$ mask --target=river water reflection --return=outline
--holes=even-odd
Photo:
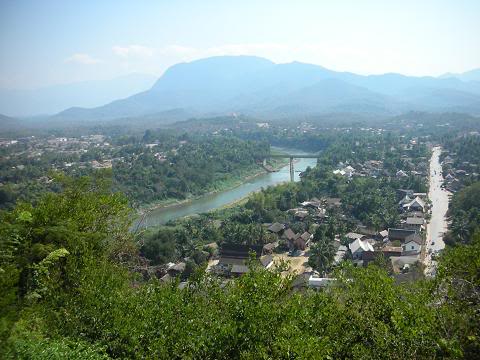
[[[290,180],[289,165],[286,165],[277,172],[269,173],[260,175],[250,180],[235,188],[221,192],[205,196],[201,198],[187,203],[169,207],[156,209],[149,212],[145,217],[142,226],[154,226],[164,224],[169,221],[185,216],[207,212],[239,200],[251,193],[270,186],[285,182]],[[300,159],[295,163],[295,181],[299,181],[299,173],[303,171],[308,167],[315,167],[318,159],[312,158]],[[301,155],[309,153],[294,149],[276,148],[273,149],[287,153],[292,153]]]

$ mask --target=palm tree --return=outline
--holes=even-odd
[[[310,256],[308,262],[311,267],[318,271],[324,276],[327,271],[330,267],[333,262],[335,254],[335,249],[331,240],[326,238],[324,238],[312,245],[310,252]]]

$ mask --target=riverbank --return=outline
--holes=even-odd
[[[165,207],[159,207],[150,211],[145,211],[141,217],[141,227],[143,228],[161,225],[165,224],[173,220],[196,214],[206,213],[218,209],[232,207],[238,204],[250,194],[260,190],[260,189],[290,181],[290,174],[288,162],[285,165],[278,163],[279,171],[273,172],[258,171],[261,174],[254,176],[248,176],[249,180],[243,180],[240,185],[223,191],[217,191],[209,195],[204,195],[196,199],[191,199],[180,204],[176,204]],[[302,158],[295,164],[295,181],[300,180],[299,173],[307,168],[316,166],[317,158]],[[295,149],[295,153],[300,152]],[[139,219],[135,222],[138,224]]]
[[[247,182],[255,179],[255,178],[269,173],[271,171],[268,171],[260,165],[250,171],[247,170],[245,174],[241,174],[216,185],[215,189],[196,196],[192,196],[182,200],[175,199],[173,198],[147,204],[140,206],[137,211],[137,216],[142,216],[149,212],[156,210],[172,208],[185,205],[197,200],[226,191],[232,190]],[[288,160],[280,159],[276,159],[272,161],[271,168],[276,172],[288,164]]]

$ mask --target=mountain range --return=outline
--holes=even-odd
[[[353,113],[379,115],[394,115],[409,111],[445,112],[452,111],[480,115],[480,83],[474,71],[463,74],[446,74],[440,77],[413,77],[394,73],[365,76],[347,72],[338,72],[316,65],[297,62],[276,64],[266,59],[252,56],[218,56],[175,65],[169,68],[148,90],[92,108],[82,107],[72,107],[51,117],[50,121],[101,121],[121,118],[156,117],[167,120],[173,113],[177,119],[195,116],[209,116],[239,113],[254,116],[278,118],[335,113]]]

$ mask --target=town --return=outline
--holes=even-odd
[[[184,280],[194,267],[206,264],[206,271],[226,279],[237,277],[248,272],[253,257],[260,267],[274,271],[281,268],[283,275],[295,276],[295,287],[322,287],[331,282],[334,270],[347,260],[356,266],[365,267],[370,263],[382,263],[399,283],[412,281],[434,273],[435,260],[444,248],[442,237],[446,232],[447,221],[443,220],[441,233],[436,228],[428,231],[432,210],[432,200],[427,191],[433,191],[434,183],[441,182],[441,187],[435,190],[451,195],[469,183],[477,181],[479,175],[469,167],[469,172],[459,171],[467,181],[460,182],[457,189],[450,187],[452,174],[458,171],[452,167],[454,154],[433,144],[429,136],[421,137],[402,136],[398,142],[383,150],[384,129],[358,129],[361,134],[369,134],[373,138],[363,142],[345,140],[359,152],[352,151],[342,161],[332,162],[331,153],[326,153],[318,162],[325,165],[321,171],[309,169],[301,174],[301,180],[288,204],[282,204],[279,198],[273,200],[275,204],[266,205],[265,196],[283,196],[277,193],[292,191],[287,183],[280,191],[270,188],[250,196],[239,205],[234,205],[233,209],[218,210],[211,215],[181,219],[170,225],[200,229],[211,228],[219,234],[216,242],[207,242],[213,238],[198,235],[196,249],[182,259],[172,253],[167,263],[152,266],[157,277],[166,282],[178,277]],[[246,235],[238,235],[244,222],[239,214],[247,211],[254,212],[248,216],[262,222],[261,227]],[[309,197],[301,188],[313,178],[318,185],[319,178],[330,183],[330,189],[315,189],[316,196]],[[381,187],[378,203],[359,194],[364,182]],[[152,246],[170,226],[165,226],[157,230],[147,231],[145,247]],[[447,200],[437,215],[444,219],[448,204]],[[356,129],[337,129],[334,133],[343,132],[354,136]],[[477,132],[465,134],[467,139],[479,137]],[[146,251],[146,258],[152,258],[150,252]],[[310,133],[316,129],[310,125]],[[434,170],[434,166],[440,166],[440,170]],[[371,145],[374,138],[377,146]],[[303,124],[300,133],[305,132]],[[264,219],[279,220],[269,222]],[[468,163],[460,165],[463,169]],[[438,156],[441,151],[442,161]],[[185,286],[185,281],[178,286]]]

